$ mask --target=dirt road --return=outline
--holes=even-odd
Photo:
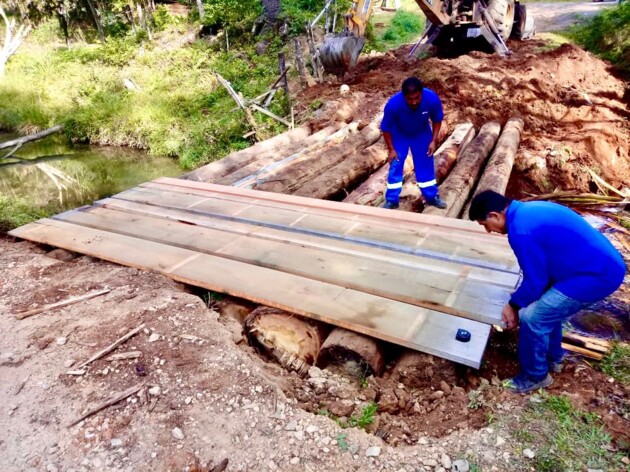
[[[527,8],[528,14],[533,14],[535,18],[537,32],[550,32],[562,30],[582,20],[593,16],[605,8],[612,6],[617,5],[616,1],[612,2],[569,2],[547,3],[543,2],[537,3],[527,3]]]

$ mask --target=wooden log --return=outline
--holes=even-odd
[[[21,146],[26,143],[38,140],[60,131],[63,129],[63,125],[56,125],[50,128],[31,135],[18,138],[7,141],[0,143],[0,150],[7,148],[13,147],[17,147]]]
[[[385,163],[379,170],[374,173],[362,184],[343,200],[344,203],[351,203],[360,205],[377,206],[384,200],[384,191],[386,187],[389,165]],[[407,159],[404,166],[403,179],[407,179],[413,172],[413,160]]]
[[[456,161],[457,157],[464,151],[466,147],[473,139],[475,135],[475,131],[474,126],[470,123],[464,123],[456,126],[452,134],[442,144],[434,154],[434,162],[436,179],[439,185],[447,177]]]
[[[446,209],[441,209],[431,206],[425,208],[423,213],[428,214],[458,218],[478,178],[482,171],[483,167],[499,136],[501,125],[496,122],[490,122],[483,125],[477,136],[466,148],[457,162],[456,166],[440,187],[440,196],[448,205]]]
[[[387,160],[387,151],[379,141],[363,150],[355,152],[341,162],[322,174],[307,182],[295,191],[294,195],[323,199],[333,199],[343,193],[347,196],[349,194],[344,190],[350,187],[354,187],[357,183],[382,166]]]
[[[232,185],[239,181],[253,177],[258,172],[265,167],[273,163],[300,152],[318,145],[323,145],[326,139],[331,135],[339,130],[342,124],[336,123],[311,135],[300,141],[273,150],[273,152],[263,152],[258,158],[246,165],[215,181],[215,183],[226,185]]]
[[[229,174],[254,161],[260,157],[274,152],[286,146],[301,142],[311,134],[309,127],[305,126],[293,129],[269,139],[258,143],[248,148],[231,154],[219,160],[188,173],[181,176],[182,179],[212,183]]]
[[[314,365],[328,329],[325,325],[310,320],[308,321],[291,313],[281,310],[264,306],[260,306],[251,313],[245,320],[245,332],[251,344],[258,345],[287,369],[295,371],[301,375],[305,375],[309,367]]]
[[[382,343],[370,337],[354,332],[340,328],[335,328],[329,335],[319,351],[319,355],[317,359],[317,366],[323,368],[334,366],[341,367],[344,371],[363,377],[367,377],[371,375],[380,376],[383,372],[385,363],[383,352]]]
[[[308,88],[308,81],[306,73],[306,69],[304,64],[304,60],[303,56],[301,43],[299,37],[294,38],[295,56],[296,66],[299,74],[302,91]]]
[[[325,172],[356,152],[365,149],[377,141],[381,135],[379,128],[380,116],[360,132],[338,144],[310,154],[307,158],[294,162],[289,166],[257,182],[254,189],[278,193],[291,194],[311,180]]]
[[[505,194],[514,163],[524,125],[522,118],[518,117],[512,117],[507,122],[498,140],[494,150],[471,198],[480,193],[487,190],[492,190],[501,194]],[[467,220],[470,207],[470,200],[461,217]]]

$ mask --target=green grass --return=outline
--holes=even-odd
[[[605,356],[600,363],[601,370],[608,375],[614,378],[621,383],[626,385],[630,384],[630,344],[615,343],[610,353]]]
[[[265,56],[257,56],[251,45],[226,53],[220,46],[212,48],[203,40],[184,47],[165,47],[164,41],[182,36],[186,31],[181,25],[166,31],[153,42],[138,40],[134,37],[112,38],[105,44],[83,44],[67,49],[57,43],[28,45],[9,62],[7,73],[0,85],[0,128],[27,131],[62,123],[70,139],[98,144],[123,145],[147,149],[154,155],[178,156],[181,167],[188,169],[217,159],[231,152],[248,146],[250,142],[242,137],[249,130],[243,116],[227,93],[217,82],[213,73],[218,72],[231,82],[237,91],[250,98],[264,92],[277,76],[277,53],[280,47],[279,42],[274,42]],[[287,128],[263,115],[254,114],[260,125],[262,138],[269,137]],[[286,98],[280,91],[270,110],[279,115],[286,115]],[[138,91],[127,90],[124,79],[132,80],[138,87]]]
[[[379,12],[377,9],[370,19],[370,25],[368,29],[366,51],[374,50],[383,51],[417,40],[424,30],[426,20],[424,15],[414,0],[402,0],[401,7],[397,12]]]
[[[516,439],[520,442],[522,449],[531,448],[537,455],[528,461],[528,465],[538,472],[577,471],[589,468],[608,470],[623,470],[622,455],[611,451],[611,436],[604,430],[602,421],[596,414],[577,409],[573,406],[567,397],[550,395],[544,391],[540,396],[535,396],[521,417],[514,433]]]
[[[26,224],[41,218],[50,216],[58,212],[58,209],[54,206],[41,208],[33,207],[32,203],[22,198],[0,195],[0,231],[6,231]]]
[[[375,402],[371,402],[363,408],[360,415],[356,416],[355,415],[351,416],[348,422],[348,426],[353,427],[357,427],[366,430],[374,421],[376,417],[378,406]]]
[[[630,76],[630,3],[626,2],[619,5],[606,9],[596,16],[570,30],[570,37],[586,49],[609,61]]]

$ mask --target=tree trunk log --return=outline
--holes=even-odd
[[[263,153],[267,153],[295,143],[299,143],[310,135],[310,128],[303,126],[286,132],[264,141],[262,141],[248,148],[231,154],[218,161],[209,164],[184,175],[181,178],[212,183],[254,161]]]
[[[379,128],[381,116],[379,116],[360,132],[336,145],[328,147],[318,152],[312,153],[307,159],[297,160],[281,171],[265,178],[262,182],[256,184],[254,188],[258,190],[289,194],[293,193],[308,182],[336,165],[355,152],[360,151],[371,145],[379,139],[381,134]]]
[[[251,313],[245,320],[245,332],[250,342],[260,347],[287,369],[296,371],[301,375],[305,375],[309,367],[314,365],[328,329],[326,325],[307,320],[288,312],[264,306],[260,306]]]
[[[498,140],[497,144],[479,181],[473,196],[487,190],[492,190],[503,195],[505,193],[514,163],[524,125],[522,118],[518,117],[512,117],[507,122]],[[463,219],[469,219],[470,200],[462,216]]]
[[[502,126],[496,122],[490,122],[483,125],[477,136],[466,148],[459,159],[454,169],[440,187],[440,196],[447,203],[448,207],[442,210],[431,206],[424,209],[423,213],[458,218],[483,168],[485,163],[497,140]]]
[[[306,73],[301,43],[299,38],[295,37],[294,40],[296,67],[298,71],[302,90],[308,89],[308,79]]]
[[[475,134],[474,126],[470,123],[465,123],[456,126],[454,131],[438,149],[434,155],[434,159],[436,179],[439,184],[444,181],[450,172],[457,158],[474,138]]]
[[[370,337],[364,335],[340,328],[334,328],[321,347],[317,361],[317,366],[321,368],[325,368],[333,365],[342,367],[345,371],[363,378],[371,375],[380,376],[383,372],[385,363],[383,353],[382,344],[378,341]]]
[[[27,136],[0,143],[0,150],[3,149],[20,145],[20,146],[26,143],[38,140],[60,131],[63,129],[63,125],[56,125],[48,129],[28,136]]]
[[[224,185],[232,185],[249,178],[255,179],[254,174],[269,165],[313,146],[323,145],[324,141],[341,127],[340,123],[325,128],[309,136],[303,140],[286,146],[284,149],[274,149],[261,153],[258,158],[249,164],[239,169],[216,181],[216,183]]]
[[[348,195],[345,189],[354,187],[356,183],[362,181],[367,176],[383,165],[387,160],[387,152],[382,143],[378,142],[368,147],[362,151],[355,152],[327,171],[317,176],[313,179],[307,182],[293,194],[296,195],[322,199],[334,199],[342,194]]]

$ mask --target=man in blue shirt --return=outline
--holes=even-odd
[[[438,136],[443,118],[442,104],[437,94],[431,90],[423,87],[422,82],[415,77],[409,77],[403,82],[402,90],[390,98],[385,107],[381,130],[388,149],[389,169],[384,208],[394,209],[399,207],[399,197],[402,189],[404,163],[410,149],[412,153],[417,183],[427,204],[446,209],[446,204],[440,199],[435,175],[433,154],[437,146]]]
[[[561,372],[563,353],[561,346],[562,334],[562,323],[573,314],[613,293],[623,283],[626,267],[622,256],[603,235],[593,228],[580,216],[568,208],[555,203],[538,201],[526,202],[512,201],[493,191],[485,191],[476,196],[472,202],[469,215],[471,219],[484,226],[486,231],[506,234],[523,273],[523,281],[502,310],[502,319],[510,330],[520,324],[518,352],[521,372],[506,383],[507,387],[518,394],[549,386],[553,381],[548,371]]]

